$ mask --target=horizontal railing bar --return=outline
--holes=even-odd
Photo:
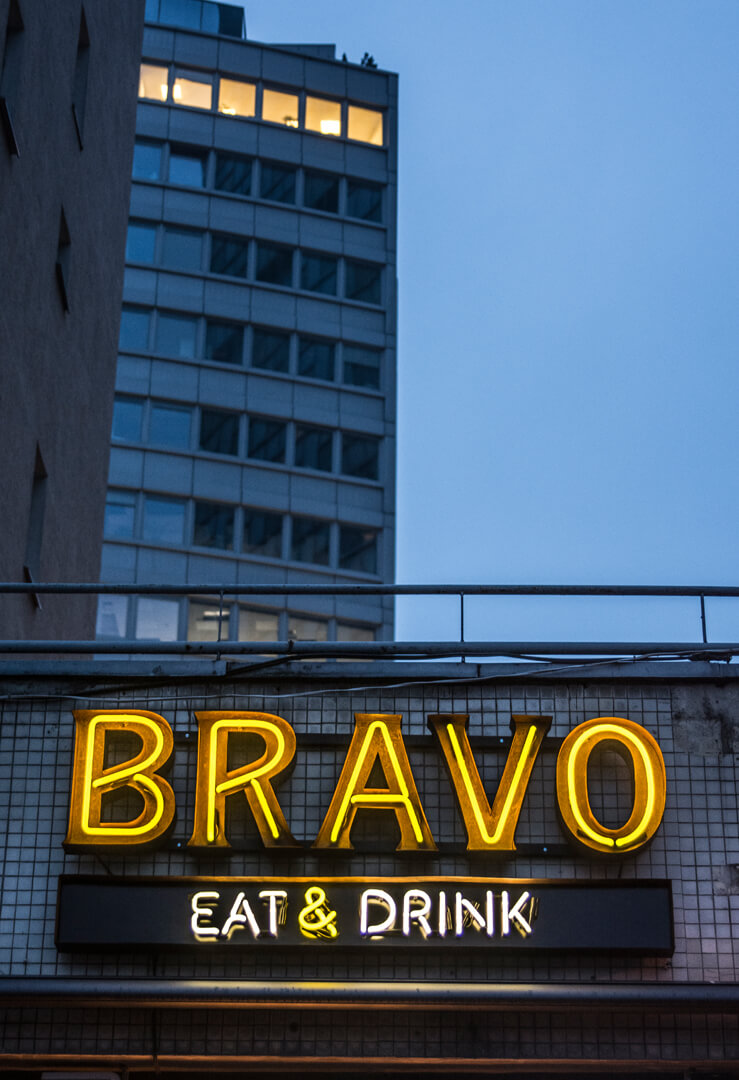
[[[115,641],[57,640],[18,641],[13,640],[0,641],[0,653],[83,653],[110,654],[234,655],[317,656],[321,657],[338,656],[371,658],[400,656],[407,657],[545,655],[568,656],[653,656],[657,654],[702,655],[739,655],[739,642],[604,642],[458,641],[436,642],[419,641],[329,642],[303,641],[172,641],[161,642],[124,639]]]
[[[180,595],[235,596],[346,595],[385,595],[392,596],[441,595],[580,596],[739,597],[739,586],[595,585],[445,584],[304,584],[206,584],[178,585],[159,583],[120,584],[84,583],[38,583],[0,582],[0,594],[66,594],[137,595],[141,594]]]

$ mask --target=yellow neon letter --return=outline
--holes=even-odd
[[[296,744],[295,734],[289,723],[278,716],[259,712],[196,712],[198,723],[198,760],[193,833],[188,843],[191,847],[230,848],[225,827],[225,803],[227,797],[240,791],[244,792],[264,845],[269,848],[298,847],[290,831],[273,789],[272,782],[287,770],[295,754]],[[260,757],[233,769],[228,769],[229,737],[233,734],[258,737],[265,746]]]
[[[652,838],[663,817],[666,797],[666,780],[663,756],[655,739],[641,726],[624,718],[603,717],[585,721],[572,730],[563,742],[557,760],[556,783],[559,811],[564,826],[576,843],[592,851],[608,854],[637,851]],[[600,743],[609,743],[630,766],[633,778],[634,798],[632,812],[624,825],[616,829],[609,829],[596,820],[590,806],[588,792],[588,764],[591,753]]]
[[[467,738],[467,714],[437,714],[429,716],[428,723],[438,738],[468,836],[467,851],[515,851],[514,836],[534,762],[551,723],[551,716],[514,715],[511,722],[513,737],[503,773],[491,809]]]
[[[174,820],[175,798],[169,783],[155,772],[169,759],[173,745],[172,729],[164,718],[154,713],[132,710],[75,710],[76,732],[68,830],[63,846],[72,849],[91,846],[128,847],[150,844],[164,836]],[[137,816],[129,820],[103,820],[104,810],[111,802],[103,797],[125,789],[135,792],[143,803]],[[107,735],[132,735],[142,743],[137,756],[105,768]]]
[[[401,715],[356,713],[355,730],[334,795],[313,847],[318,849],[353,850],[350,835],[357,809],[392,810],[400,826],[400,842],[395,850],[402,851],[418,850],[437,851],[425,814],[421,805],[400,729]],[[383,788],[366,787],[377,761],[381,767],[387,786]]]

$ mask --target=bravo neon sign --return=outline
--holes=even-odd
[[[174,791],[161,772],[171,756],[175,739],[168,720],[152,712],[127,710],[75,711],[76,733],[68,831],[64,845],[70,849],[109,848],[137,851],[164,838],[174,823],[176,804]],[[562,742],[556,765],[556,801],[563,830],[573,845],[604,855],[633,853],[651,841],[664,815],[666,786],[664,760],[658,744],[647,730],[626,718],[598,717],[577,725]],[[245,797],[266,850],[299,848],[281,808],[275,788],[289,774],[297,749],[295,732],[288,722],[277,715],[248,711],[197,712],[198,750],[194,819],[188,847],[202,850],[231,848],[226,829],[226,800],[235,796]],[[352,851],[351,831],[358,811],[393,812],[400,832],[398,852],[433,852],[437,849],[412,772],[398,714],[356,713],[355,727],[335,790],[312,848],[320,852]],[[515,852],[515,833],[531,773],[551,723],[550,716],[515,715],[512,720],[513,737],[493,802],[485,791],[467,734],[468,716],[461,714],[434,714],[427,719],[440,749],[467,835],[468,852]],[[633,799],[629,818],[618,828],[607,827],[595,817],[588,795],[589,762],[594,750],[605,745],[619,753],[632,773]],[[140,796],[140,813],[129,821],[107,821],[104,812],[106,796],[128,788]],[[257,737],[261,751],[249,763],[229,769],[229,739],[245,735]],[[111,743],[123,733],[141,743],[135,756],[116,764],[105,764]],[[374,786],[371,776],[380,768],[385,786]]]

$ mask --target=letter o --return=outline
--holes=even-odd
[[[666,794],[666,781],[664,761],[659,745],[646,729],[632,721],[616,717],[601,717],[583,722],[571,731],[561,746],[556,765],[556,786],[559,811],[563,825],[575,842],[591,851],[608,854],[632,853],[650,841],[660,824],[664,813]],[[630,765],[634,787],[634,800],[631,814],[624,825],[616,829],[607,828],[595,818],[590,805],[588,793],[588,766],[591,753],[603,742],[611,742]]]

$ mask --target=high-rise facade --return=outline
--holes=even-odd
[[[148,0],[144,38],[101,580],[192,585],[390,582],[394,576],[395,440],[397,76],[377,69],[334,59],[333,45],[264,45],[245,39],[242,8],[191,0]],[[393,603],[383,597],[310,597],[237,600],[228,605],[229,635],[244,640],[367,640],[392,637]],[[204,598],[104,597],[98,614],[98,637],[208,640],[216,636],[218,607]]]

